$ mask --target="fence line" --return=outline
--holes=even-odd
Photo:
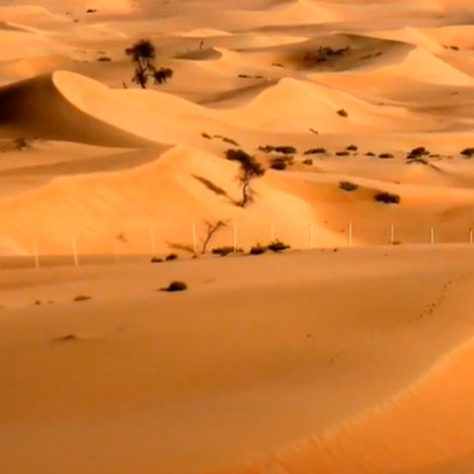
[[[64,251],[57,255],[65,257],[76,267],[81,265],[81,249],[83,256],[105,254],[111,253],[111,257],[115,263],[119,263],[121,256],[150,254],[154,256],[160,251],[167,252],[163,249],[176,243],[176,248],[198,253],[201,239],[205,237],[206,227],[197,226],[196,221],[190,223],[158,230],[152,226],[135,227],[116,234],[114,238],[101,235],[78,239],[77,234],[72,236],[70,242],[64,241]],[[410,243],[424,243],[434,245],[443,242],[443,234],[447,233],[449,243],[468,243],[474,246],[474,226],[463,230],[458,226],[420,226],[419,230],[405,226],[400,228],[394,223],[388,223],[383,226],[371,226],[365,230],[360,222],[356,225],[350,220],[339,232],[341,239],[339,246],[355,247],[360,242],[367,242],[363,245],[401,245],[400,237],[406,236],[408,240],[403,240],[403,244]],[[268,240],[273,241],[279,240],[290,245],[294,248],[313,249],[318,247],[317,224],[312,220],[303,220],[279,225],[277,221],[263,224],[234,222],[218,231],[212,241],[218,246],[231,246],[236,251],[244,245],[266,244]],[[32,243],[32,264],[37,271],[44,265],[42,260],[48,255],[39,251],[45,248],[44,242],[37,240]],[[327,247],[327,241],[322,245],[321,236],[319,246]],[[179,241],[179,235],[184,235],[183,241]],[[187,230],[191,224],[191,237]],[[94,249],[88,253],[87,248]]]

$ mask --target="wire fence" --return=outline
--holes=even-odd
[[[207,253],[218,247],[247,250],[256,244],[267,245],[278,240],[296,249],[305,249],[387,245],[461,243],[474,245],[474,228],[463,225],[451,226],[420,225],[417,229],[412,226],[392,224],[386,225],[364,225],[360,223],[348,222],[335,226],[330,230],[321,227],[312,222],[295,222],[257,224],[253,223],[226,222],[215,231],[206,248]],[[205,241],[211,227],[201,221],[164,227],[149,225],[136,225],[119,231],[103,230],[99,233],[88,231],[63,233],[61,237],[50,238],[46,235],[32,241],[30,246],[24,249],[23,256],[29,260],[32,267],[39,269],[45,263],[56,257],[67,263],[76,267],[95,256],[116,263],[134,256],[145,256],[152,257],[173,252],[191,255],[203,253]]]

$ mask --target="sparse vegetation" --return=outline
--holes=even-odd
[[[242,197],[238,204],[241,208],[254,201],[254,191],[251,186],[251,182],[256,178],[264,175],[265,171],[259,163],[255,159],[255,158],[244,151],[239,149],[231,149],[226,152],[227,159],[240,162],[240,171],[237,179],[241,185]]]
[[[257,243],[255,246],[251,247],[250,251],[249,252],[250,255],[259,255],[263,254],[267,251],[267,247],[260,245],[262,244]]]
[[[387,204],[399,204],[401,200],[400,196],[399,195],[393,194],[386,192],[379,192],[374,195],[374,197],[375,201],[380,202]]]
[[[215,221],[205,221],[206,229],[206,235],[201,249],[201,253],[204,254],[206,253],[208,245],[214,236],[219,230],[219,229],[228,225],[228,221],[220,220]]]
[[[303,60],[306,63],[312,63],[319,64],[327,61],[332,58],[343,55],[350,50],[350,47],[335,49],[331,47],[324,46],[320,46],[317,50],[313,51],[308,51],[304,53]]]
[[[91,300],[91,297],[86,295],[78,295],[72,300],[75,302],[81,302]]]
[[[171,253],[167,255],[165,259],[167,261],[173,261],[178,259],[178,255],[174,253]]]
[[[345,150],[344,151],[340,151],[336,152],[336,156],[349,156],[350,154],[351,153]]]
[[[378,158],[385,159],[391,159],[395,157],[392,154],[388,153],[382,153],[378,155],[380,157]]]
[[[290,249],[290,246],[284,243],[277,239],[273,242],[272,242],[267,246],[268,250],[275,252],[281,252],[285,250]]]
[[[163,261],[163,259],[158,257],[152,257],[151,259],[151,263],[162,263]]]
[[[244,251],[240,248],[234,249],[234,247],[230,246],[225,246],[221,247],[213,248],[212,252],[213,254],[221,256],[226,256],[233,253],[241,253]]]
[[[339,187],[340,189],[345,191],[350,192],[357,190],[359,186],[357,184],[347,181],[342,181],[339,183]]]
[[[186,283],[182,281],[172,281],[168,286],[168,287],[163,288],[159,291],[172,292],[180,292],[185,291],[189,288],[188,287]]]
[[[348,114],[346,110],[342,109],[341,109],[337,111],[337,114],[341,116],[342,117],[347,118],[348,116]]]
[[[156,48],[150,40],[143,39],[138,41],[131,47],[125,50],[127,56],[131,57],[135,67],[135,73],[132,80],[144,89],[145,89],[148,83],[149,79],[154,79],[155,84],[162,84],[172,77],[173,71],[168,68],[163,68],[157,69],[154,64],[156,57]]]
[[[313,164],[313,160],[310,158],[306,158],[308,159],[305,159],[301,162],[304,164],[310,166]]]
[[[346,149],[346,150],[351,151],[358,151],[358,147],[355,145],[349,145]]]
[[[474,147],[470,147],[461,151],[461,155],[462,155],[467,158],[471,158],[474,157]]]
[[[323,154],[327,153],[327,150],[324,148],[311,148],[313,149],[309,149],[304,152],[303,155],[319,154]]]
[[[273,151],[284,154],[295,154],[297,153],[297,149],[295,147],[291,146],[277,146],[273,148]]]

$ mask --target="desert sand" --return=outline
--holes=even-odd
[[[21,0],[0,2],[0,390],[0,471],[9,474],[199,474],[204,473],[307,474],[471,474],[474,470],[474,313],[474,8],[468,0],[335,1],[295,0]],[[133,82],[134,66],[124,51],[140,39],[152,40],[157,52],[156,65],[174,70],[171,80],[143,89]],[[260,163],[266,174],[251,181],[256,200],[240,207],[239,163],[226,159],[228,149],[243,149]],[[292,247],[286,253],[249,256],[250,247],[279,240]],[[173,280],[185,280],[189,290],[175,295],[159,291]],[[224,222],[203,253],[208,223]],[[222,259],[210,252],[220,246],[243,249]],[[150,257],[162,259],[174,252],[178,260],[151,264]],[[397,199],[392,204],[375,200],[379,194]],[[272,148],[292,147],[286,154]]]

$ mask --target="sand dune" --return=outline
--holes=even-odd
[[[474,12],[471,0],[163,0],[0,0],[0,403],[0,471],[9,474],[195,474],[206,472],[285,474],[470,474],[474,471],[472,310],[473,305],[474,153]],[[156,47],[155,66],[173,69],[169,81],[142,89],[133,82],[134,66],[124,51],[140,39],[149,39]],[[241,149],[254,156],[266,172],[250,182],[256,200],[245,207],[238,206],[243,193],[238,162],[225,159],[228,148]],[[251,247],[277,240],[291,245],[291,252],[248,256]],[[162,291],[173,279],[187,282],[188,291],[174,295]],[[239,253],[223,258],[210,254],[217,247],[237,248]],[[209,227],[220,221],[224,224],[207,242]],[[151,263],[172,254],[177,260]]]

